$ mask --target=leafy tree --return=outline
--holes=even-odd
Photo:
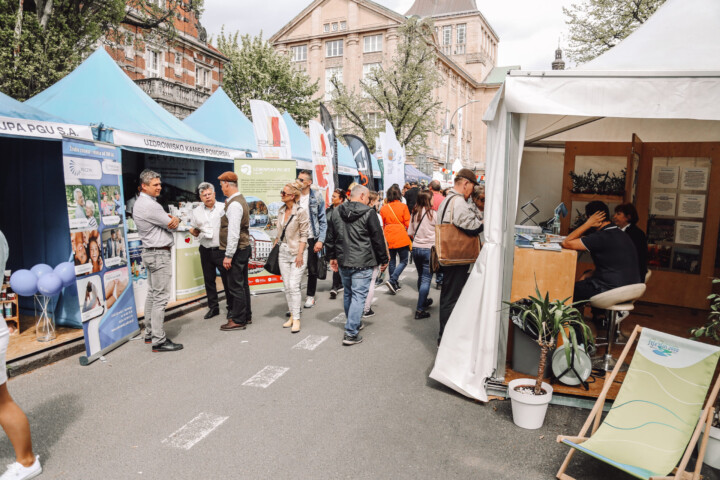
[[[437,66],[437,52],[432,36],[433,27],[432,20],[411,17],[399,28],[400,38],[397,50],[388,69],[381,65],[372,69],[360,83],[359,93],[354,87],[347,87],[335,77],[331,79],[333,87],[331,106],[335,113],[344,116],[351,124],[350,132],[358,134],[364,138],[371,150],[375,148],[375,139],[379,131],[384,129],[384,123],[378,127],[370,126],[368,113],[379,112],[379,116],[392,124],[400,143],[406,146],[410,153],[419,153],[425,148],[428,134],[438,129],[438,113],[442,103],[434,96],[434,90],[442,84],[442,76]]]
[[[240,37],[238,32],[226,36],[223,28],[217,40],[217,47],[230,61],[225,65],[223,83],[223,88],[236,105],[249,117],[251,116],[249,100],[263,100],[282,110],[287,111],[298,124],[304,125],[318,115],[319,100],[311,98],[318,92],[318,82],[311,83],[309,76],[293,66],[289,56],[277,52],[267,40],[263,40],[262,33],[254,38],[247,34]]]
[[[665,0],[587,0],[563,9],[570,32],[569,45],[567,52],[568,57],[578,63],[584,63],[593,59],[615,46],[649,18]]]
[[[147,0],[120,0],[7,0],[0,3],[0,90],[19,100],[25,100],[55,83],[75,68],[97,45],[101,38],[112,44],[116,39],[118,26],[122,23],[154,30],[171,42],[175,34],[175,15],[182,11],[191,12],[198,16],[202,13],[203,0],[167,0],[164,8],[159,7],[157,1]]]

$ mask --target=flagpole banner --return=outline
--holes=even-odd
[[[330,205],[331,196],[335,189],[334,176],[334,171],[332,163],[332,150],[329,148],[330,144],[327,133],[323,128],[321,124],[314,120],[309,120],[309,126],[313,163],[313,181],[324,193],[325,205]]]
[[[258,147],[258,151],[261,158],[270,159],[288,159],[292,158],[289,133],[285,122],[278,110],[270,104],[261,100],[249,100],[254,130]]]
[[[394,130],[390,122],[386,120],[386,132],[381,134],[381,144],[383,163],[384,184],[387,189],[392,185],[396,184],[402,188],[405,182],[405,151],[397,140]]]
[[[129,262],[122,182],[121,151],[117,146],[65,138],[62,142],[64,176],[71,242],[73,247],[77,289],[88,363],[98,357],[101,352],[139,331],[133,288],[129,274]]]
[[[333,181],[334,185],[339,185],[339,171],[338,148],[337,139],[333,122],[330,114],[324,104],[320,103],[320,110],[321,124],[326,132],[331,150],[333,173]]]
[[[235,172],[238,176],[238,187],[248,203],[250,220],[250,240],[252,251],[248,266],[249,274],[249,285],[252,292],[263,292],[278,291],[283,289],[282,278],[278,275],[274,275],[264,270],[264,264],[272,248],[276,229],[278,210],[282,204],[280,200],[280,192],[286,184],[294,181],[296,177],[296,164],[294,160],[279,160],[249,159],[235,159]]]
[[[354,157],[358,170],[358,174],[360,178],[360,184],[366,186],[372,190],[374,190],[374,180],[371,157],[369,149],[364,141],[360,138],[354,135],[345,134],[344,137]]]

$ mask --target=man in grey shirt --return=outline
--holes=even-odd
[[[172,276],[171,253],[173,238],[171,231],[178,227],[179,219],[166,213],[157,200],[162,188],[159,173],[147,169],[140,173],[141,186],[142,190],[134,204],[133,215],[143,246],[143,260],[148,276],[148,293],[145,305],[145,344],[152,344],[152,352],[165,352],[181,350],[184,346],[174,343],[166,337],[163,326],[166,307],[170,297]]]

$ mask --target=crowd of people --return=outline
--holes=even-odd
[[[303,310],[315,307],[319,270],[329,264],[332,273],[329,300],[334,300],[342,292],[346,325],[342,344],[353,345],[362,342],[363,319],[373,316],[372,302],[376,287],[383,284],[393,296],[402,289],[400,277],[410,260],[416,265],[418,297],[414,318],[419,320],[431,317],[430,308],[434,301],[429,296],[433,273],[441,290],[438,345],[446,322],[468,276],[469,266],[442,267],[442,272],[431,272],[431,250],[435,242],[435,224],[451,223],[468,235],[478,237],[481,231],[484,194],[473,171],[463,169],[457,173],[453,187],[443,191],[439,182],[433,181],[427,187],[409,183],[402,187],[393,184],[383,193],[371,191],[365,186],[352,184],[348,190],[335,189],[327,210],[322,195],[312,188],[313,179],[311,171],[301,170],[295,181],[287,183],[280,192],[282,204],[278,212],[276,235],[273,245],[278,247],[278,262],[287,304],[286,322],[281,325],[294,333],[300,332]],[[249,210],[246,200],[238,190],[238,175],[229,171],[217,177],[226,200],[224,204],[217,202],[213,184],[203,181],[197,189],[202,204],[192,211],[190,233],[197,238],[208,303],[205,320],[221,315],[215,277],[219,271],[226,294],[227,308],[226,323],[220,326],[221,331],[243,330],[253,323],[248,274],[248,262],[251,256]],[[184,346],[167,338],[163,328],[165,310],[170,296],[172,231],[178,227],[180,219],[165,212],[157,201],[162,188],[160,173],[145,169],[140,175],[140,192],[133,205],[133,217],[143,244],[143,262],[148,274],[148,293],[145,306],[144,339],[154,352],[180,351]],[[305,302],[301,286],[306,277]]]

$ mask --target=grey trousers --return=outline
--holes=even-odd
[[[171,255],[170,250],[143,250],[143,260],[148,276],[148,291],[145,304],[145,336],[152,336],[152,345],[156,346],[165,342],[166,336],[163,327],[166,307],[170,298],[172,274]]]

